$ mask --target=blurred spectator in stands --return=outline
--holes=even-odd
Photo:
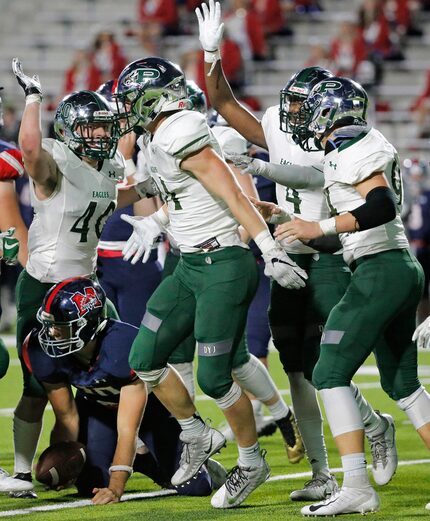
[[[330,58],[330,54],[326,46],[319,41],[315,40],[310,42],[308,58],[303,66],[308,67],[317,66],[328,69],[331,69],[332,65],[332,61]]]
[[[367,54],[366,49],[366,44],[357,24],[351,21],[343,21],[339,27],[338,34],[331,43],[330,52],[330,58],[332,61],[332,68],[334,75],[341,76],[355,77],[359,64],[366,59]]]
[[[338,76],[345,76],[353,78],[368,89],[380,82],[382,69],[381,68],[381,59],[377,53],[368,52],[367,46],[359,27],[357,23],[348,20],[344,20],[339,27],[338,34],[331,43],[330,56],[332,63],[329,68]]]
[[[231,0],[231,9],[227,13],[225,19],[225,26],[231,38],[234,39],[239,46],[245,62],[250,59],[258,61],[267,59],[267,48],[262,21],[259,15],[252,5],[252,0]]]
[[[411,106],[411,109],[414,113],[414,119],[417,125],[418,129],[418,137],[422,138],[426,138],[430,137],[430,70],[427,70],[426,81],[425,87],[423,91],[416,99]]]
[[[91,57],[92,65],[98,72],[99,80],[97,86],[91,90],[96,90],[98,85],[99,85],[108,81],[112,78],[117,78],[127,63],[127,61],[117,41],[113,32],[105,29],[97,33],[91,49]]]
[[[385,2],[384,11],[387,18],[391,25],[400,37],[405,36],[423,36],[423,31],[415,24],[413,17],[413,11],[417,10],[417,2],[408,0],[389,0]]]
[[[269,37],[273,35],[292,35],[293,31],[287,26],[283,6],[281,0],[252,0],[251,5],[257,14],[262,23],[262,27],[265,37]]]
[[[398,34],[390,28],[389,22],[384,11],[385,0],[363,0],[362,4],[359,10],[359,24],[362,36],[366,44],[367,52],[369,56],[379,56],[386,60],[403,60],[404,56],[400,48],[400,39]]]
[[[100,71],[95,66],[91,58],[90,52],[85,49],[77,49],[74,54],[70,67],[66,70],[63,90],[65,95],[73,91],[84,90],[96,90],[98,86],[102,83]]]
[[[16,109],[14,105],[5,105],[3,111],[3,122],[1,127],[0,125],[0,139],[11,143],[16,145],[18,141],[18,136],[20,124]]]
[[[177,6],[175,0],[139,0],[138,10],[139,9],[138,17],[140,22],[149,30],[155,34],[156,32],[160,36],[174,35],[179,34],[179,23]]]

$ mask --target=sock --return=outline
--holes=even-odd
[[[13,432],[15,456],[14,467],[14,473],[31,473],[32,469],[32,464],[36,451],[38,442],[42,427],[42,420],[32,423],[23,420],[14,415],[13,422]]]
[[[354,488],[364,488],[370,485],[366,467],[366,462],[364,453],[357,453],[346,455],[341,457],[344,475],[343,486]]]
[[[186,432],[191,436],[200,436],[204,430],[206,425],[198,413],[192,415],[194,416],[184,419],[179,419],[178,422],[182,430]]]
[[[274,404],[269,406],[267,406],[272,416],[275,421],[279,420],[285,417],[289,414],[290,410],[288,406],[285,403],[282,398],[278,398],[280,399]]]
[[[353,392],[355,400],[359,408],[363,421],[366,436],[370,438],[383,434],[386,430],[388,425],[384,417],[378,415],[372,407],[363,396],[357,385],[352,382],[350,386]]]
[[[259,442],[257,441],[254,445],[245,448],[238,446],[239,456],[238,464],[243,467],[254,467],[261,466],[262,462],[262,455],[261,457]]]
[[[292,400],[296,422],[302,438],[308,460],[312,468],[312,473],[330,475],[327,453],[323,431],[323,421],[320,408],[318,402],[315,388],[305,378],[302,372],[295,372],[293,373],[288,373]]]

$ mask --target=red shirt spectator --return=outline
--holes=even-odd
[[[100,71],[94,64],[88,51],[81,49],[76,51],[71,66],[65,71],[64,92],[66,94],[79,90],[96,90],[101,83],[103,83]]]
[[[162,26],[164,34],[171,34],[177,33],[178,25],[178,13],[175,0],[140,0],[139,5],[139,19],[140,23],[157,23]]]
[[[259,18],[262,24],[263,31],[265,35],[277,34],[281,32],[284,26],[283,12],[281,7],[280,0],[252,0],[252,7],[258,15]]]
[[[366,45],[362,36],[355,23],[351,22],[342,22],[338,36],[332,41],[330,51],[330,58],[333,63],[333,68],[336,75],[349,75],[354,76],[360,63],[366,58],[367,54],[366,49]]]
[[[430,98],[430,69],[427,73],[426,80],[426,84],[424,90],[416,99],[411,106],[411,110],[414,111],[421,108],[423,104],[427,98]]]

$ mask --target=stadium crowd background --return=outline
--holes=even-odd
[[[371,98],[371,120],[398,149],[403,167],[405,186],[405,206],[403,216],[407,226],[412,247],[426,271],[430,273],[430,181],[429,176],[430,142],[430,0],[222,0],[226,28],[222,52],[225,71],[236,95],[258,112],[278,103],[280,90],[292,74],[303,66],[318,65],[329,68],[336,74],[354,78],[367,88]],[[49,137],[56,106],[64,95],[74,90],[95,89],[104,82],[116,77],[127,62],[145,56],[162,56],[181,65],[187,77],[204,89],[203,56],[198,39],[194,10],[201,0],[55,0],[32,0],[31,5],[25,1],[3,0],[0,24],[0,82],[4,107],[4,126],[0,131],[0,138],[16,143],[23,99],[11,70],[11,58],[18,55],[28,73],[39,74],[45,95],[43,119],[45,135]],[[1,275],[3,314],[0,330],[7,331],[14,322],[13,290],[16,278],[15,268],[7,267]],[[28,209],[29,197],[25,185],[19,190],[24,212]],[[420,314],[427,316],[428,306],[425,299]],[[26,219],[31,221],[31,209]]]

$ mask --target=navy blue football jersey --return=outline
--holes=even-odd
[[[89,368],[84,368],[73,354],[57,358],[50,357],[42,349],[38,341],[37,330],[33,330],[27,338],[23,347],[23,353],[26,364],[39,381],[52,384],[59,383],[67,383],[78,389],[78,394],[86,399],[97,402],[106,406],[117,406],[119,402],[120,388],[135,380],[137,377],[130,367],[128,361],[129,353],[133,342],[138,332],[138,328],[129,324],[108,318],[108,323],[101,333],[97,335],[98,344],[94,360]]]
[[[121,214],[126,214],[132,216],[134,215],[133,206],[134,205],[130,205],[123,208],[114,211],[112,215],[108,218],[103,228],[102,233],[100,239],[103,241],[127,241],[131,234],[132,230],[132,226],[120,218]]]

